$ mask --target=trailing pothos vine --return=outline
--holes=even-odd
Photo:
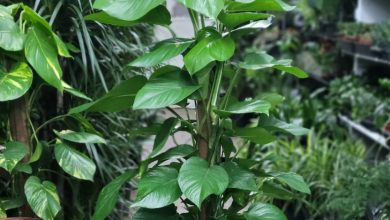
[[[133,219],[286,219],[282,211],[270,203],[259,202],[257,195],[264,194],[272,198],[289,191],[286,187],[301,193],[311,193],[303,178],[294,173],[276,172],[261,170],[261,161],[239,157],[239,151],[249,146],[259,146],[275,141],[277,132],[292,135],[306,135],[306,129],[280,121],[270,114],[283,99],[279,94],[260,94],[256,97],[246,97],[240,101],[234,92],[237,82],[242,79],[245,70],[275,69],[302,78],[308,77],[305,72],[291,65],[291,60],[276,60],[264,51],[253,49],[247,51],[243,58],[235,55],[237,39],[254,29],[267,28],[271,23],[272,15],[263,11],[288,11],[295,8],[279,0],[177,0],[187,8],[196,35],[192,39],[174,38],[159,42],[148,52],[129,63],[130,68],[148,68],[154,71],[150,77],[136,76],[124,82],[109,95],[97,100],[72,109],[71,114],[87,111],[96,111],[95,107],[104,105],[117,106],[121,109],[127,106],[134,110],[143,109],[168,109],[176,116],[165,120],[159,127],[144,128],[149,132],[155,131],[155,139],[152,152],[141,164],[139,169],[127,171],[105,187],[100,194],[93,219],[105,219],[115,205],[121,185],[133,178],[139,178],[139,184],[136,198],[133,207],[139,208]],[[100,11],[86,18],[107,24],[125,26],[144,22],[149,23],[170,17],[163,0],[96,0],[93,6]],[[192,136],[192,144],[182,144],[162,152],[168,138],[181,130],[187,132]],[[197,120],[192,120],[181,116],[170,106],[175,105],[186,107],[190,99],[196,104]],[[232,118],[235,114],[258,114],[258,121],[246,127],[238,127]],[[166,61],[179,55],[183,55],[184,67],[166,65]],[[177,207],[184,211],[180,215]]]

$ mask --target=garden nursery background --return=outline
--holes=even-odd
[[[213,219],[220,220],[237,219],[256,220],[351,219],[390,220],[390,0],[95,0],[0,0],[0,219]]]

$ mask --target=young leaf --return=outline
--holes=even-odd
[[[257,113],[263,113],[268,115],[271,107],[270,103],[266,101],[258,99],[253,99],[255,100],[248,100],[241,102],[237,102],[230,105],[225,109],[221,110],[217,109],[213,111],[222,116],[227,116],[230,114],[236,114]]]
[[[196,0],[198,1],[190,0],[177,0],[181,3],[188,8],[192,9],[200,13],[212,18],[216,19],[224,7],[224,0]]]
[[[304,193],[308,194],[312,193],[310,191],[310,189],[301,176],[295,173],[289,172],[290,173],[280,172],[276,172],[269,174],[272,176],[276,179],[283,183],[287,184],[291,188]]]
[[[92,101],[92,99],[87,96],[83,93],[70,86],[70,85],[63,81],[62,80],[62,85],[64,89],[64,91],[69,93],[73,95],[74,96],[90,101]]]
[[[281,0],[256,0],[249,2],[237,2],[229,0],[229,2],[227,6],[227,10],[230,11],[290,11],[296,8],[294,7],[296,6],[291,6],[285,3]]]
[[[43,148],[43,146],[41,142],[38,142],[36,145],[35,149],[30,159],[29,163],[31,163],[35,162],[39,160],[42,154]]]
[[[173,204],[169,206],[157,209],[151,209],[141,208],[134,214],[133,219],[134,220],[159,220],[157,219],[166,220],[180,220],[179,216],[177,213],[176,208]]]
[[[225,61],[229,59],[234,55],[235,49],[235,43],[232,38],[228,37],[223,37],[225,38],[220,38],[215,40],[208,44],[208,51],[212,58],[219,61]]]
[[[136,176],[137,172],[137,170],[131,170],[127,171],[123,174],[117,177],[108,184],[100,191],[97,202],[96,201],[95,211],[92,217],[92,220],[103,220],[107,218],[114,208],[119,198],[119,192],[123,185],[124,184],[132,178]]]
[[[171,16],[169,12],[166,8],[165,6],[160,5],[150,11],[145,15],[139,19],[132,21],[128,21],[119,19],[110,15],[103,11],[85,16],[85,20],[91,20],[99,22],[103,24],[113,25],[127,27],[133,26],[142,23],[154,24],[159,25],[169,25],[171,22]],[[157,14],[158,16],[155,15]]]
[[[21,33],[18,26],[14,21],[12,17],[10,18],[1,16],[0,19],[0,48],[1,48],[7,51],[19,51],[23,49],[25,37],[23,33]]]
[[[64,130],[60,132],[58,132],[54,131],[56,135],[60,138],[70,142],[86,144],[106,144],[106,141],[101,137],[95,134],[91,134],[86,132],[77,132],[69,130]]]
[[[254,127],[252,128],[239,128],[235,129],[235,136],[242,137],[240,138],[246,139],[257,144],[267,144],[275,140],[275,136],[274,136],[266,130],[264,128]]]
[[[183,53],[193,42],[193,40],[189,39],[170,39],[158,43],[155,48],[153,48],[150,52],[145,54],[128,64],[129,66],[142,67],[152,67],[156,65],[161,64],[165,61],[169,60]]]
[[[14,169],[14,172],[22,172],[28,174],[32,174],[32,169],[31,165],[22,163],[20,163],[16,165]]]
[[[263,114],[261,114],[259,120],[259,126],[264,128],[268,130],[269,131],[279,131],[290,134],[296,136],[304,135],[308,134],[310,130],[296,125],[287,123],[279,120],[275,118],[272,116],[267,116]]]
[[[165,145],[168,139],[172,132],[175,128],[176,124],[178,123],[178,119],[176,118],[168,118],[170,119],[166,119],[160,128],[156,136],[153,147],[153,150],[150,156],[151,157],[152,157],[159,153],[161,150]]]
[[[179,145],[164,152],[152,158],[152,161],[158,161],[158,163],[161,163],[167,160],[169,160],[175,157],[185,157],[195,152],[196,150],[193,146],[184,144],[185,145]]]
[[[246,170],[239,167],[236,163],[230,161],[222,164],[222,166],[226,171],[229,177],[229,183],[228,188],[232,188],[251,191],[258,191],[258,190],[255,179],[255,175],[252,173]]]
[[[142,177],[139,184],[138,188],[137,197],[133,207],[154,208],[160,208],[171,204],[177,200],[181,196],[181,192],[177,182],[178,172],[175,168],[163,167],[158,167],[151,170]]]
[[[119,112],[127,109],[131,109],[137,92],[144,86],[147,81],[145,77],[141,76],[134,76],[132,78],[122,82],[101,98],[93,102],[87,103],[77,107],[71,109],[69,113],[74,114],[79,113],[84,111],[93,112]]]
[[[265,220],[287,220],[287,219],[283,212],[277,207],[271,204],[261,203],[255,203],[250,207],[248,211],[244,213],[246,220],[260,220],[258,219]]]
[[[209,167],[208,162],[198,157],[190,157],[182,166],[179,172],[178,182],[180,187],[186,198],[193,202],[199,209],[202,203],[206,198],[212,194],[220,195],[225,191],[229,183],[229,179],[228,175],[225,170],[221,167],[216,165]]]
[[[150,11],[158,6],[166,0],[145,0],[141,1],[137,0],[96,0],[93,5],[94,8],[102,10],[111,16],[122,20],[129,21],[134,21],[139,19],[146,15]],[[154,14],[154,16],[159,16],[158,14]]]
[[[24,95],[28,90],[31,86],[33,78],[33,74],[32,71],[26,63],[16,63],[12,68],[9,73],[4,73],[0,71],[0,102],[5,101],[13,100],[18,98]]]
[[[215,38],[214,36],[210,36],[200,40],[184,57],[184,62],[186,67],[190,74],[193,74],[199,71],[215,60],[211,55],[208,46]]]
[[[294,193],[284,188],[278,184],[277,184],[267,181],[268,182],[264,182],[261,188],[261,190],[264,194],[265,195],[274,198],[284,200],[289,200],[293,198],[294,197]]]
[[[59,55],[63,57],[69,58],[73,58],[72,57],[70,54],[66,45],[58,35],[53,32],[52,31],[52,35],[56,44],[57,50]]]
[[[27,34],[25,45],[25,55],[27,60],[41,77],[48,83],[56,88],[61,91],[63,90],[61,79],[62,75],[62,70],[59,64],[57,54],[57,48],[53,44],[53,40],[51,36],[48,36],[47,31],[42,28],[42,26],[37,25],[30,28]]]
[[[218,17],[219,20],[227,27],[231,29],[233,29],[243,24],[253,21],[268,19],[270,17],[272,17],[272,15],[263,13],[250,12],[230,13],[226,13],[222,12]]]
[[[158,76],[153,76],[137,94],[134,102],[133,109],[154,109],[167,107],[171,105],[176,104],[186,98],[199,89],[199,86],[194,84],[191,80],[190,77],[183,72],[182,73],[180,69],[176,68],[173,70],[156,75]]]
[[[28,152],[27,150],[27,146],[24,144],[20,142],[9,142],[5,144],[6,148],[5,149],[1,154],[0,152],[0,167],[5,168],[3,169],[7,170],[10,174],[12,171],[18,163],[20,161],[26,156]]]
[[[70,175],[76,178],[84,180],[88,180],[93,181],[93,177],[96,170],[96,166],[93,161],[86,156],[80,152],[66,145],[61,143],[55,145],[55,157],[58,163],[63,170]]]
[[[41,182],[39,178],[35,176],[30,176],[27,180],[24,187],[26,198],[30,206],[36,215],[45,220],[53,220],[61,208],[60,203],[59,197],[57,193],[56,186],[52,182],[46,181]]]

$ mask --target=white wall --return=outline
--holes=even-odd
[[[356,21],[360,22],[369,23],[375,23],[387,21],[390,21],[390,0],[359,0],[358,2],[358,6],[355,12],[355,15]]]

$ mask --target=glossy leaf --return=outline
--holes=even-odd
[[[196,150],[193,146],[184,144],[185,145],[179,145],[172,148],[152,158],[153,161],[157,161],[160,163],[171,159],[177,157],[185,157],[195,152]]]
[[[156,65],[161,64],[164,62],[169,60],[183,53],[193,42],[193,40],[189,39],[170,39],[161,42],[157,44],[155,48],[153,48],[150,52],[143,55],[130,63],[129,66],[142,67],[152,67]]]
[[[230,161],[222,164],[222,166],[226,171],[229,177],[229,183],[228,188],[232,188],[251,191],[258,191],[255,179],[255,175],[249,171],[239,167],[236,163]]]
[[[227,4],[227,10],[230,11],[290,11],[296,8],[294,7],[296,6],[291,6],[285,3],[281,0],[256,0],[249,2],[242,2],[232,1],[230,0],[230,3]]]
[[[243,24],[253,21],[262,20],[267,19],[273,15],[263,13],[249,12],[241,12],[239,13],[221,13],[218,17],[219,20],[227,27],[231,29],[232,29]]]
[[[198,157],[190,157],[182,166],[179,172],[179,176],[178,181],[180,188],[184,194],[186,198],[193,202],[199,209],[202,203],[206,198],[212,194],[219,195],[225,191],[229,184],[229,179],[228,175],[225,170],[221,167],[216,165],[209,167],[208,162]]]
[[[0,19],[0,48],[1,48],[7,51],[18,51],[22,50],[24,45],[25,36],[24,34],[20,32],[19,27],[12,18],[1,16]]]
[[[190,74],[194,74],[194,73],[199,71],[205,67],[210,63],[214,61],[214,59],[209,52],[208,45],[214,40],[212,37],[208,37],[203,39],[196,44],[184,57],[184,62],[186,67]]]
[[[34,26],[29,29],[27,35],[25,45],[25,54],[26,58],[41,78],[51,85],[55,87],[62,92],[63,89],[61,79],[62,75],[62,71],[58,61],[57,52],[57,48],[52,42],[52,37],[47,35],[47,32],[40,26]]]
[[[57,193],[56,186],[52,182],[46,181],[41,182],[39,178],[34,176],[30,176],[27,180],[24,187],[26,198],[30,206],[36,215],[45,220],[53,220],[61,208],[60,203],[59,197]]]
[[[112,16],[103,11],[88,15],[85,17],[85,20],[91,20],[99,22],[103,24],[113,25],[127,27],[133,26],[142,23],[154,24],[159,25],[169,25],[171,22],[171,16],[169,12],[166,8],[165,6],[157,6],[157,7],[153,9],[145,15],[137,20],[131,21],[122,20]]]
[[[175,128],[176,124],[178,123],[178,119],[176,118],[169,118],[168,120],[167,118],[161,126],[156,136],[153,147],[153,150],[150,156],[151,157],[152,157],[159,153],[161,150],[165,145],[172,132]]]
[[[291,60],[282,60],[276,61],[273,57],[269,55],[264,52],[251,52],[246,55],[244,61],[239,64],[240,67],[245,69],[258,70],[269,68],[272,68],[287,72],[298,77],[299,78],[306,78],[308,75],[303,71],[298,68],[294,67],[291,66]]]
[[[224,37],[224,38],[217,39],[213,41],[208,44],[208,51],[212,58],[213,58],[218,61],[225,61],[229,59],[234,55],[235,49],[235,43],[232,38],[228,37]]]
[[[64,91],[69,93],[72,94],[72,95],[80,98],[83,99],[90,101],[92,101],[92,99],[87,96],[83,93],[70,86],[70,85],[63,81],[62,80],[62,85],[64,89]]]
[[[137,172],[137,170],[130,170],[128,171],[127,171],[123,174],[117,177],[108,184],[100,191],[97,202],[96,201],[95,211],[92,217],[92,220],[102,220],[106,219],[115,207],[116,204],[119,199],[120,194],[120,190],[124,184],[132,178],[136,176]]]
[[[22,4],[21,7],[22,7],[24,12],[23,15],[23,19],[30,22],[34,26],[41,26],[49,32],[49,33],[52,32],[52,29],[49,23],[43,18],[39,15],[31,8],[24,4]]]
[[[16,165],[14,169],[14,172],[20,172],[28,174],[32,174],[32,169],[31,165],[22,163],[20,163]]]
[[[155,209],[140,208],[134,215],[132,219],[135,220],[160,220],[158,219],[165,220],[177,220],[181,219],[177,213],[176,211],[176,207],[173,205],[171,205],[166,207]]]
[[[294,198],[294,193],[293,193],[290,191],[277,184],[267,181],[268,182],[264,182],[261,188],[262,193],[267,196],[278,199],[287,200]]]
[[[198,1],[190,0],[177,0],[181,3],[188,8],[192,9],[202,14],[212,18],[217,18],[219,14],[222,10],[224,7],[224,0],[196,0]]]
[[[102,10],[111,16],[122,20],[129,21],[134,21],[139,19],[146,15],[150,11],[158,6],[164,2],[164,0],[145,0],[141,1],[137,0],[96,0],[93,5],[94,8]],[[153,15],[158,17],[158,14]]]
[[[279,120],[275,118],[272,116],[267,116],[263,114],[261,114],[259,120],[259,126],[264,128],[270,131],[279,131],[293,135],[297,136],[304,135],[308,134],[310,130],[296,125],[287,123]]]
[[[9,73],[0,72],[0,102],[5,101],[13,100],[18,98],[24,95],[28,91],[31,86],[33,78],[33,74],[32,71],[26,63],[16,63],[12,68]]]
[[[219,114],[223,116],[226,116],[230,114],[236,114],[257,113],[263,113],[268,115],[271,107],[270,103],[264,100],[256,99],[252,100],[248,100],[240,102],[237,102],[227,106],[227,108],[223,110],[213,110],[218,114]]]
[[[3,169],[7,170],[10,174],[12,171],[16,166],[27,154],[28,153],[26,145],[20,142],[9,142],[5,144],[5,150],[1,153],[0,154],[0,167],[5,168]]]
[[[154,109],[167,107],[171,105],[176,104],[186,98],[199,89],[199,86],[194,84],[188,76],[178,68],[162,73],[157,76],[153,76],[137,94],[134,102],[133,109]]]
[[[282,96],[276,93],[263,93],[259,98],[269,102],[271,105],[271,109],[275,108],[276,106],[282,102],[285,98]]]
[[[59,36],[54,33],[52,33],[54,40],[56,44],[58,54],[63,57],[71,58],[72,56],[70,54],[66,45]]]
[[[235,136],[242,137],[240,138],[246,139],[257,144],[267,144],[275,140],[276,139],[273,135],[263,128],[255,127],[251,128],[239,128],[235,129]]]
[[[248,220],[287,220],[287,219],[283,212],[277,207],[271,204],[261,203],[255,203],[250,207],[248,211],[244,213],[245,219]]]
[[[76,178],[84,180],[88,180],[92,181],[96,170],[96,166],[92,160],[80,152],[64,144],[60,143],[55,145],[55,157],[58,163],[63,170],[70,175]]]
[[[95,134],[93,134],[85,132],[77,132],[69,130],[64,130],[60,132],[55,132],[57,136],[64,140],[76,143],[89,144],[105,144],[106,142],[103,138]]]
[[[109,92],[101,98],[93,102],[87,103],[77,107],[71,109],[69,113],[72,114],[79,113],[84,111],[93,112],[119,112],[124,110],[131,109],[134,102],[135,97],[138,91],[144,86],[147,81],[145,77],[141,76],[136,76],[127,80],[116,86]]]
[[[134,207],[153,208],[159,208],[164,207],[171,204],[177,200],[181,196],[181,192],[177,180],[178,176],[178,172],[175,168],[163,167],[158,167],[151,170],[142,177],[138,186],[137,198],[133,205]]]
[[[276,173],[271,173],[271,177],[272,176],[281,182],[286,184],[293,189],[307,194],[311,194],[310,189],[301,176],[295,173],[289,172],[288,173],[284,172],[274,172]]]

